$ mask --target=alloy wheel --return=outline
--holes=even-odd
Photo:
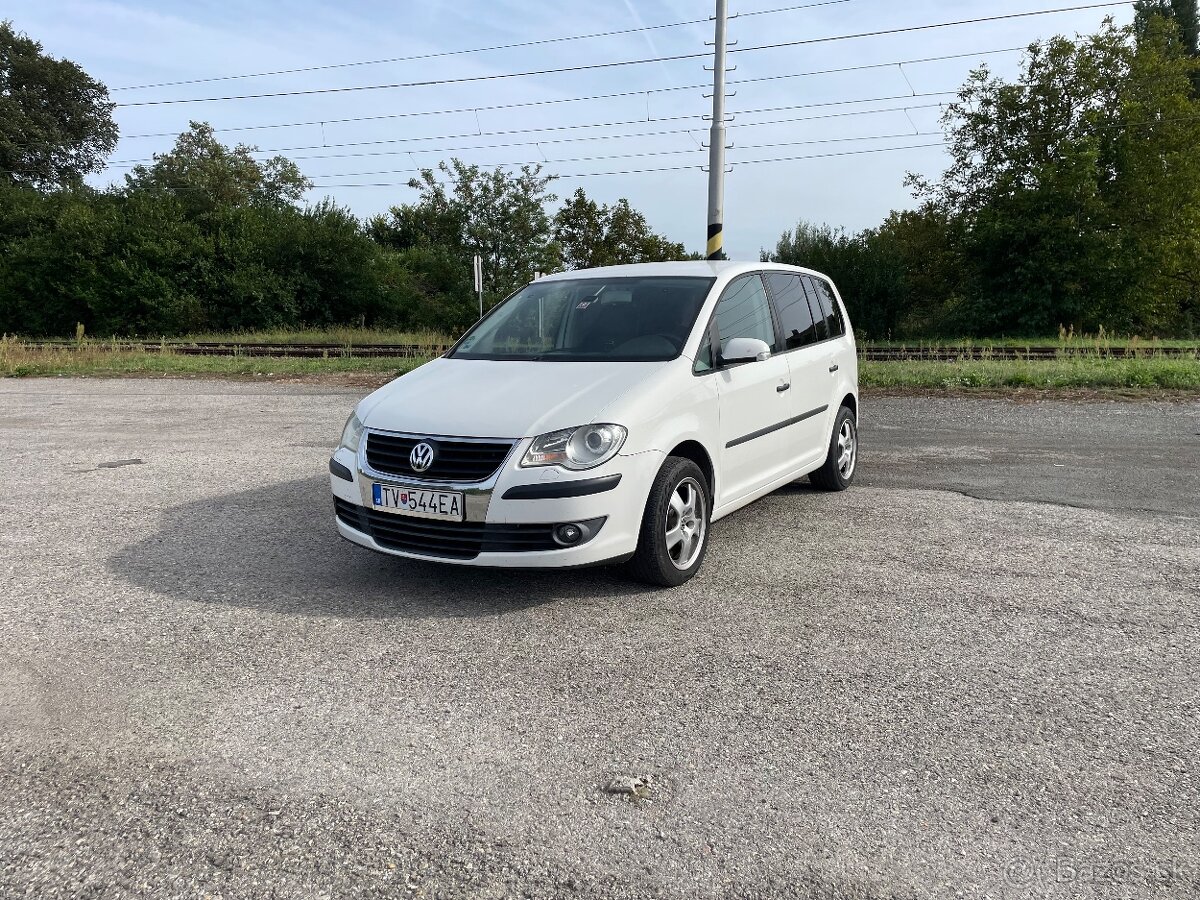
[[[842,479],[848,481],[853,474],[856,463],[857,449],[857,443],[856,430],[852,419],[846,418],[839,431],[837,441],[837,466]]]
[[[703,547],[707,524],[705,512],[705,495],[701,486],[694,478],[686,477],[679,482],[673,490],[666,514],[665,525],[665,537],[668,556],[675,567],[681,570],[689,569],[699,556]]]

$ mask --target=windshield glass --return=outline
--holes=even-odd
[[[558,279],[530,284],[501,304],[464,336],[450,357],[466,359],[575,361],[605,360],[612,361],[670,360],[679,355],[714,279],[695,277],[658,277]]]

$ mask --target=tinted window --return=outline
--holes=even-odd
[[[814,279],[809,276],[801,276],[803,281],[811,310],[816,324],[817,340],[824,340],[830,337],[826,318],[821,309],[820,302]]]
[[[799,275],[783,273],[767,273],[766,277],[772,291],[781,322],[785,345],[785,349],[789,350],[816,342],[817,332],[813,315],[806,297],[802,281]]]
[[[730,339],[740,337],[753,338],[764,341],[774,352],[778,350],[769,303],[761,277],[756,274],[741,277],[732,282],[723,295],[716,308],[716,319],[719,337],[723,347]]]
[[[829,334],[832,338],[846,333],[840,310],[829,284],[825,280],[813,277],[812,281],[819,299],[822,313],[827,322]]]

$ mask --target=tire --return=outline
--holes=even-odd
[[[852,410],[846,406],[842,406],[836,417],[827,457],[822,467],[810,473],[809,478],[814,487],[829,491],[842,491],[850,486],[857,468],[858,454],[858,440],[856,418]]]
[[[658,586],[678,586],[693,577],[699,569],[707,552],[711,510],[711,491],[704,473],[692,460],[673,456],[667,458],[651,486],[643,516],[636,553],[628,565],[629,574],[639,581]]]

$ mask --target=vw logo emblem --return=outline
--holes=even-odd
[[[435,449],[430,443],[422,441],[414,446],[409,456],[410,466],[414,472],[421,473],[429,469],[435,460]]]

